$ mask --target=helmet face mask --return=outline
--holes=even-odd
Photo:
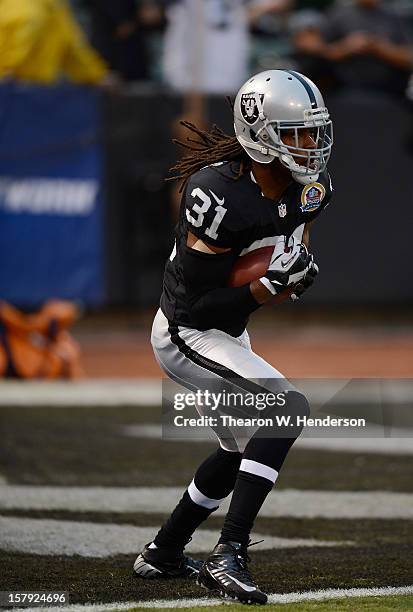
[[[326,167],[329,159],[332,143],[332,124],[331,120],[327,120],[325,124],[320,126],[310,128],[306,126],[289,125],[285,123],[281,125],[271,125],[270,129],[264,127],[258,136],[258,140],[268,145],[270,153],[274,153],[281,163],[292,171],[296,171],[311,175],[322,172]],[[314,143],[314,148],[306,148],[299,145],[302,139],[300,133],[304,130],[306,131],[311,130]],[[285,134],[292,135],[293,145],[285,143]]]
[[[330,155],[333,141],[332,123],[319,90],[309,79],[293,71],[271,70],[259,74],[251,78],[238,92],[234,106],[234,127],[237,138],[249,156],[259,163],[268,164],[277,159],[292,172],[294,180],[306,184],[317,180],[318,174],[325,169]],[[302,146],[304,129],[307,136],[310,129],[314,143],[311,147]]]

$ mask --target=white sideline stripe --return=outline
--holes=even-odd
[[[413,429],[406,430],[395,428],[391,428],[391,437],[387,438],[378,436],[362,438],[358,437],[348,438],[329,438],[325,437],[321,438],[301,437],[294,444],[295,449],[299,448],[309,450],[322,450],[336,452],[346,452],[376,454],[389,455],[413,455]],[[408,432],[411,437],[405,437]]]
[[[372,597],[395,595],[406,595],[413,594],[413,585],[402,587],[383,587],[361,588],[339,589],[329,589],[311,592],[279,594],[273,594],[269,595],[269,603],[285,603],[285,604],[304,601],[317,601],[329,599],[344,599],[348,597]]]
[[[253,460],[246,459],[242,459],[240,466],[240,470],[249,473],[260,476],[274,483],[278,476],[278,472],[274,469],[268,466]]]
[[[0,517],[0,529],[1,535],[0,550],[7,551],[56,556],[60,555],[102,558],[120,554],[138,554],[147,542],[152,540],[160,526],[146,527],[138,527],[130,525],[100,524],[91,522],[65,521],[50,519],[40,519],[8,517]],[[302,547],[328,547],[354,544],[347,541],[326,541],[314,539],[292,538],[288,539],[263,535],[258,533],[253,536],[264,541],[261,546],[261,550],[268,549],[278,549]],[[193,553],[209,553],[214,543],[218,540],[220,532],[213,530],[197,530],[194,535],[186,550]]]
[[[26,485],[6,485],[1,486],[0,509],[9,510],[16,509],[109,512],[170,513],[171,509],[180,499],[185,487],[49,487]],[[268,517],[327,518],[336,519],[343,518],[356,519],[361,518],[384,519],[413,519],[413,494],[382,491],[365,491],[361,492],[279,489],[274,489],[268,496],[260,512],[260,516]],[[225,515],[228,509],[229,499],[227,498],[216,511],[216,515]]]
[[[320,601],[332,599],[337,599],[405,595],[413,594],[413,586],[397,587],[386,587],[361,588],[341,589],[332,589],[297,593],[275,594],[269,594],[268,599],[268,603],[273,604],[286,604],[307,601]],[[37,607],[33,610],[40,612],[58,611],[65,612],[108,612],[116,610],[130,610],[134,608],[185,608],[197,606],[210,607],[224,604],[222,599],[202,598],[192,598],[194,599],[162,600],[157,600],[129,602],[115,602],[106,604],[84,605],[76,604],[67,606],[51,607]],[[14,608],[14,612],[28,612],[29,608]]]
[[[204,495],[196,486],[194,480],[192,480],[188,488],[188,493],[194,503],[208,509],[218,508],[220,504],[225,498],[217,499],[210,498]]]
[[[413,393],[413,379],[407,379],[394,380],[390,379],[342,379],[334,378],[330,379],[316,378],[293,379],[294,384],[305,394],[311,405],[328,403],[329,407],[335,404],[345,405],[372,404],[378,407],[385,405],[406,403],[410,406]]]
[[[370,425],[367,433],[373,437],[360,437],[360,430],[355,431],[354,437],[326,437],[324,432],[322,437],[306,437],[305,431],[294,444],[295,449],[299,448],[313,450],[325,450],[333,452],[350,452],[376,454],[413,455],[413,429],[391,428],[391,437],[383,437],[384,428]],[[142,439],[169,439],[165,428],[163,437],[161,424],[151,423],[127,425],[120,427],[119,432],[124,436]],[[185,440],[193,442],[201,442],[210,441],[216,443],[216,437],[212,430],[201,431],[202,437],[198,438],[186,436]]]
[[[162,400],[162,393],[161,380],[146,379],[128,380],[103,379],[101,380],[61,381],[25,381],[17,382],[5,381],[0,383],[0,406],[25,407],[45,407],[58,408],[72,406],[82,407],[101,406],[161,406]]]
[[[131,437],[141,439],[148,439],[161,440],[163,437],[162,433],[163,429],[161,424],[155,423],[145,423],[141,424],[124,425],[118,428],[118,432],[122,435],[127,437]],[[216,436],[211,429],[210,436],[211,441],[216,440]]]
[[[121,405],[142,406],[160,406],[162,397],[162,384],[161,379],[90,379],[77,381],[0,381],[0,406],[27,407],[45,406],[55,408],[67,406],[117,406]],[[336,403],[342,405],[356,405],[361,403],[379,405],[389,405],[405,403],[410,405],[413,394],[413,380],[388,381],[384,380],[371,381],[350,379],[294,379],[294,384],[306,394],[311,404],[322,404],[329,402],[331,407]]]

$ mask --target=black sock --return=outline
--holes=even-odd
[[[296,440],[296,438],[260,438],[258,434],[250,439],[244,451],[243,459],[251,460],[265,465],[279,472],[284,462],[289,451]],[[257,434],[261,433],[258,430]]]
[[[242,453],[226,451],[220,447],[206,459],[199,467],[194,477],[194,482],[197,487],[204,495],[213,499],[222,499],[228,496],[234,488],[242,457]]]
[[[231,541],[248,544],[250,534],[256,517],[266,497],[271,490],[289,450],[296,438],[259,438],[259,431],[249,441],[244,452],[243,461],[255,464],[255,468],[250,471],[247,466],[243,469],[243,462],[239,472],[234,489],[229,510],[226,516],[219,543]],[[255,474],[257,466],[261,466]]]
[[[181,499],[169,518],[159,531],[154,540],[154,544],[158,547],[164,547],[176,550],[182,550],[187,543],[198,526],[207,519],[207,518],[216,508],[210,509],[199,505],[193,502],[186,490]]]
[[[200,465],[193,480],[169,518],[159,531],[154,540],[156,546],[169,548],[181,551],[190,539],[193,533],[219,505],[219,501],[224,498],[233,490],[241,460],[241,454],[224,450],[220,447]]]
[[[219,543],[224,543],[230,541],[238,542],[243,545],[247,545],[249,540],[249,535],[251,531],[256,517],[265,499],[273,486],[273,482],[263,477],[246,472],[240,471],[237,478],[229,509],[224,522]]]

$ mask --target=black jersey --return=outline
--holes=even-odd
[[[238,178],[239,164],[235,162],[226,162],[203,168],[192,175],[188,181],[183,194],[179,221],[177,225],[175,246],[165,268],[161,308],[167,318],[174,324],[199,329],[210,329],[211,324],[205,327],[193,321],[188,303],[182,263],[185,251],[188,230],[207,243],[221,247],[231,248],[233,262],[239,257],[262,247],[275,245],[283,235],[288,240],[293,233],[300,241],[306,224],[313,220],[329,203],[332,192],[331,181],[327,171],[321,174],[316,182],[304,186],[296,182],[290,184],[277,202],[263,196],[250,171]],[[237,336],[242,333],[247,322],[244,317],[237,317],[237,312],[233,311],[227,321],[212,326]],[[216,287],[223,287],[227,285],[228,278],[217,277]],[[210,279],[207,290],[211,290]]]

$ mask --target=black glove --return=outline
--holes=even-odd
[[[290,286],[301,282],[305,277],[313,260],[305,245],[292,236],[289,241],[289,245],[286,249],[285,238],[279,241],[274,249],[269,267],[265,275],[259,279],[274,296]]]
[[[313,283],[319,271],[317,264],[313,261],[313,257],[311,254],[311,261],[307,272],[305,276],[294,288],[294,291],[289,298],[293,301],[299,300],[303,293],[309,289]]]

